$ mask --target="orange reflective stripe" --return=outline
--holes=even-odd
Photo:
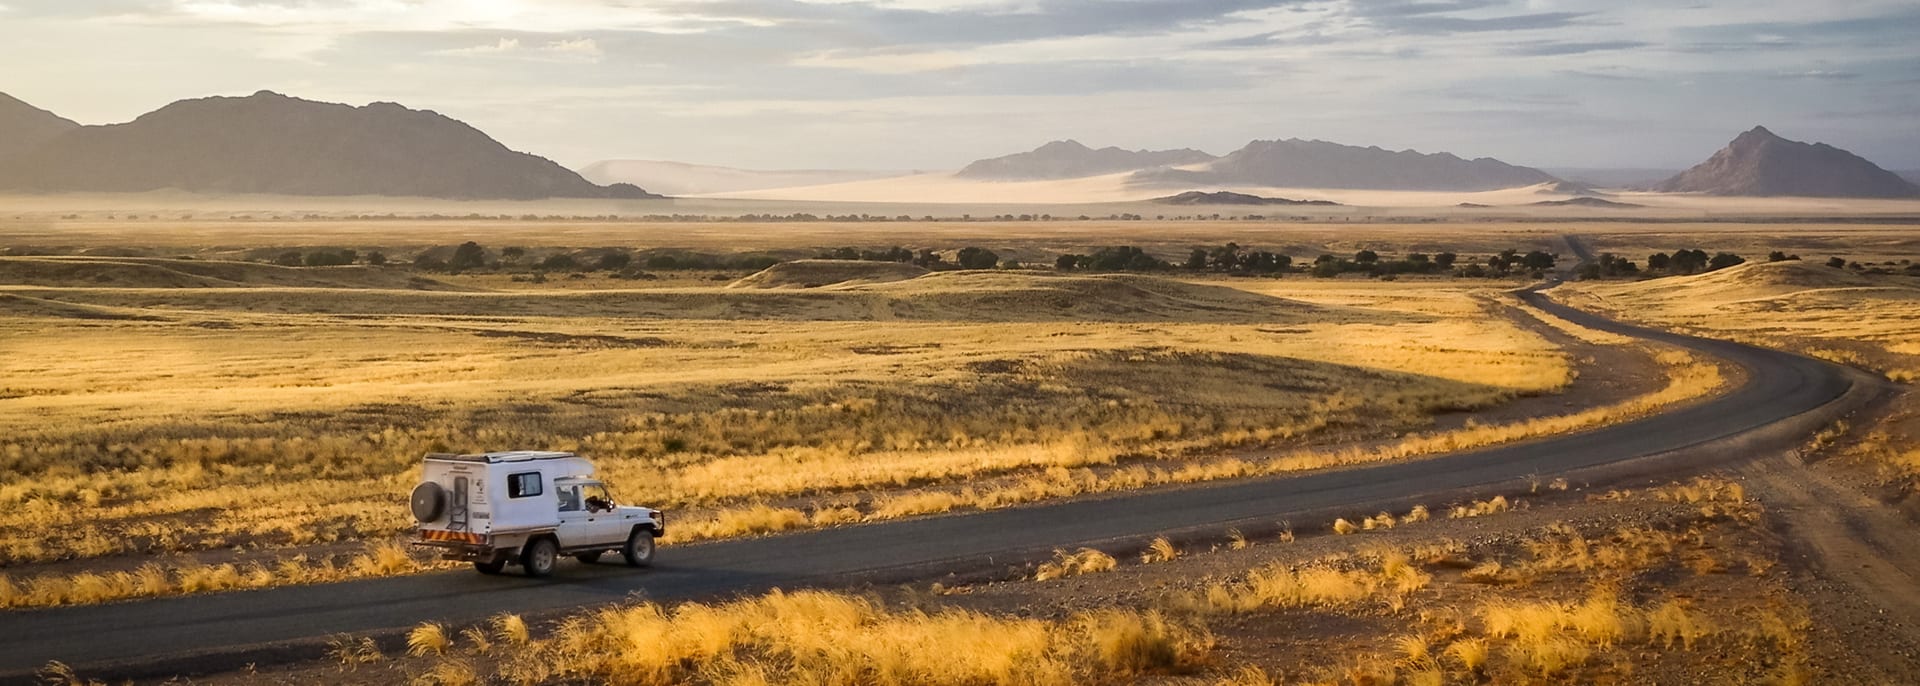
[[[464,532],[424,529],[420,531],[422,539],[434,541],[459,541],[476,544],[484,543],[485,539],[482,535]]]

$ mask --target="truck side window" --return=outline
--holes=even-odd
[[[580,489],[577,485],[558,488],[559,504],[559,511],[566,512],[575,512],[583,510],[580,495]]]
[[[518,498],[538,496],[543,492],[542,483],[539,472],[526,472],[507,475],[509,498]]]

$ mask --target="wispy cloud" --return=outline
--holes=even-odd
[[[1813,70],[1786,71],[1775,74],[1775,78],[1788,79],[1850,80],[1860,78],[1861,74],[1857,72],[1813,69]]]
[[[598,62],[604,55],[597,41],[591,38],[562,39],[538,44],[527,44],[517,37],[503,37],[492,43],[437,51],[441,54],[465,57],[506,57],[536,59],[569,60]]]
[[[1615,41],[1578,42],[1534,41],[1507,45],[1500,50],[1504,54],[1520,56],[1545,56],[1574,55],[1598,52],[1626,50],[1648,47],[1653,44],[1644,41],[1630,40]]]

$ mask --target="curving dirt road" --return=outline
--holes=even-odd
[[[503,611],[537,615],[639,595],[658,600],[687,599],[783,587],[936,577],[943,573],[1002,569],[1064,545],[1121,545],[1158,534],[1272,526],[1277,520],[1320,521],[1401,503],[1612,465],[1692,448],[1686,460],[1710,446],[1816,410],[1847,393],[1854,383],[1842,369],[1821,361],[1730,342],[1701,339],[1627,325],[1558,305],[1535,291],[1522,296],[1554,314],[1593,328],[1685,346],[1745,368],[1745,384],[1715,399],[1635,421],[1571,435],[1414,461],[1304,475],[1204,485],[998,510],[668,548],[655,569],[638,571],[612,566],[567,566],[553,579],[540,581],[460,572],[84,607],[0,613],[0,681],[21,680],[51,659],[64,661],[91,675],[154,676],[318,656],[328,635],[390,633],[425,621],[472,622]]]

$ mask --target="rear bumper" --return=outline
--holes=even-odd
[[[499,553],[488,536],[481,534],[435,530],[420,530],[415,540],[411,541],[411,545],[440,549],[442,559],[464,561],[491,561]]]

